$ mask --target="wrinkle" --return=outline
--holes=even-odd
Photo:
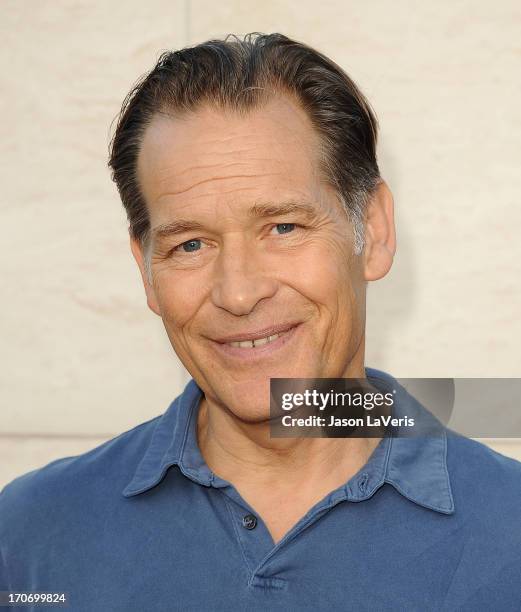
[[[239,166],[243,166],[247,165],[243,158],[239,161],[237,161],[224,163],[220,161],[216,163],[205,163],[187,167],[179,171],[176,170],[176,176],[180,177],[188,173],[196,171],[212,169],[216,168],[223,169]],[[265,157],[248,157],[247,162],[257,161],[264,162],[269,162],[270,160]],[[171,166],[158,170],[158,175],[167,174],[172,170]],[[232,152],[242,154],[246,153],[251,149],[244,149],[242,150],[235,150]],[[168,177],[164,179],[160,179],[160,183],[168,179]]]
[[[231,176],[221,177],[212,177],[198,182],[185,189],[174,191],[170,191],[158,197],[156,201],[158,202],[165,197],[178,195],[185,194],[196,187],[205,184],[216,181],[223,181],[232,179],[245,178],[258,178],[268,176],[273,176],[273,173],[268,173],[260,175],[256,173],[252,174],[236,175]]]

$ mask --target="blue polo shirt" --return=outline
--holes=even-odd
[[[420,610],[521,611],[521,464],[448,430],[429,438],[384,437],[359,472],[312,507],[276,545],[255,509],[246,503],[231,484],[210,471],[199,450],[195,431],[201,391],[192,379],[164,415],[148,421],[80,456],[61,459],[12,481],[0,494],[0,591],[66,592],[71,611],[212,611]],[[388,374],[368,368],[366,373],[400,389],[395,402],[405,414],[423,408]]]

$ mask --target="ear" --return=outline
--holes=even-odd
[[[161,315],[154,289],[148,278],[146,270],[143,250],[140,241],[132,237],[129,231],[130,239],[130,248],[135,260],[138,265],[141,275],[147,299],[147,303],[150,309],[156,314],[160,316]]]
[[[379,279],[386,275],[391,268],[396,248],[396,237],[394,221],[394,203],[392,193],[383,179],[379,184],[368,204],[366,213],[364,259],[364,280],[371,281]]]

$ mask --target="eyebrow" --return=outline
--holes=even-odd
[[[264,202],[256,203],[248,210],[248,217],[257,219],[269,217],[280,216],[297,213],[303,214],[307,218],[311,218],[317,215],[316,207],[309,202],[302,200],[290,200],[281,203],[269,202]],[[199,222],[180,219],[171,222],[159,225],[152,229],[152,236],[156,238],[163,238],[176,235],[187,232],[198,231],[204,230],[205,226]]]
[[[196,231],[204,229],[204,226],[200,223],[194,221],[180,220],[182,219],[159,225],[152,229],[152,236],[156,238],[162,238],[175,235],[186,232]]]

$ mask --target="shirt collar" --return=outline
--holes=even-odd
[[[447,465],[447,431],[441,425],[439,430],[432,435],[407,437],[387,436],[382,439],[362,469],[345,484],[347,500],[358,502],[369,498],[385,483],[392,485],[401,495],[420,506],[446,514],[454,513],[454,505]],[[197,413],[202,393],[195,381],[191,379],[180,396],[175,399],[164,414],[158,418],[150,443],[131,480],[123,491],[125,498],[145,492],[160,483],[171,466],[176,465],[184,475],[200,485],[219,487],[229,484],[212,473],[202,456],[197,443]],[[426,410],[390,375],[372,368],[366,368],[366,375],[377,387],[380,383],[396,390],[394,416],[425,416]]]

